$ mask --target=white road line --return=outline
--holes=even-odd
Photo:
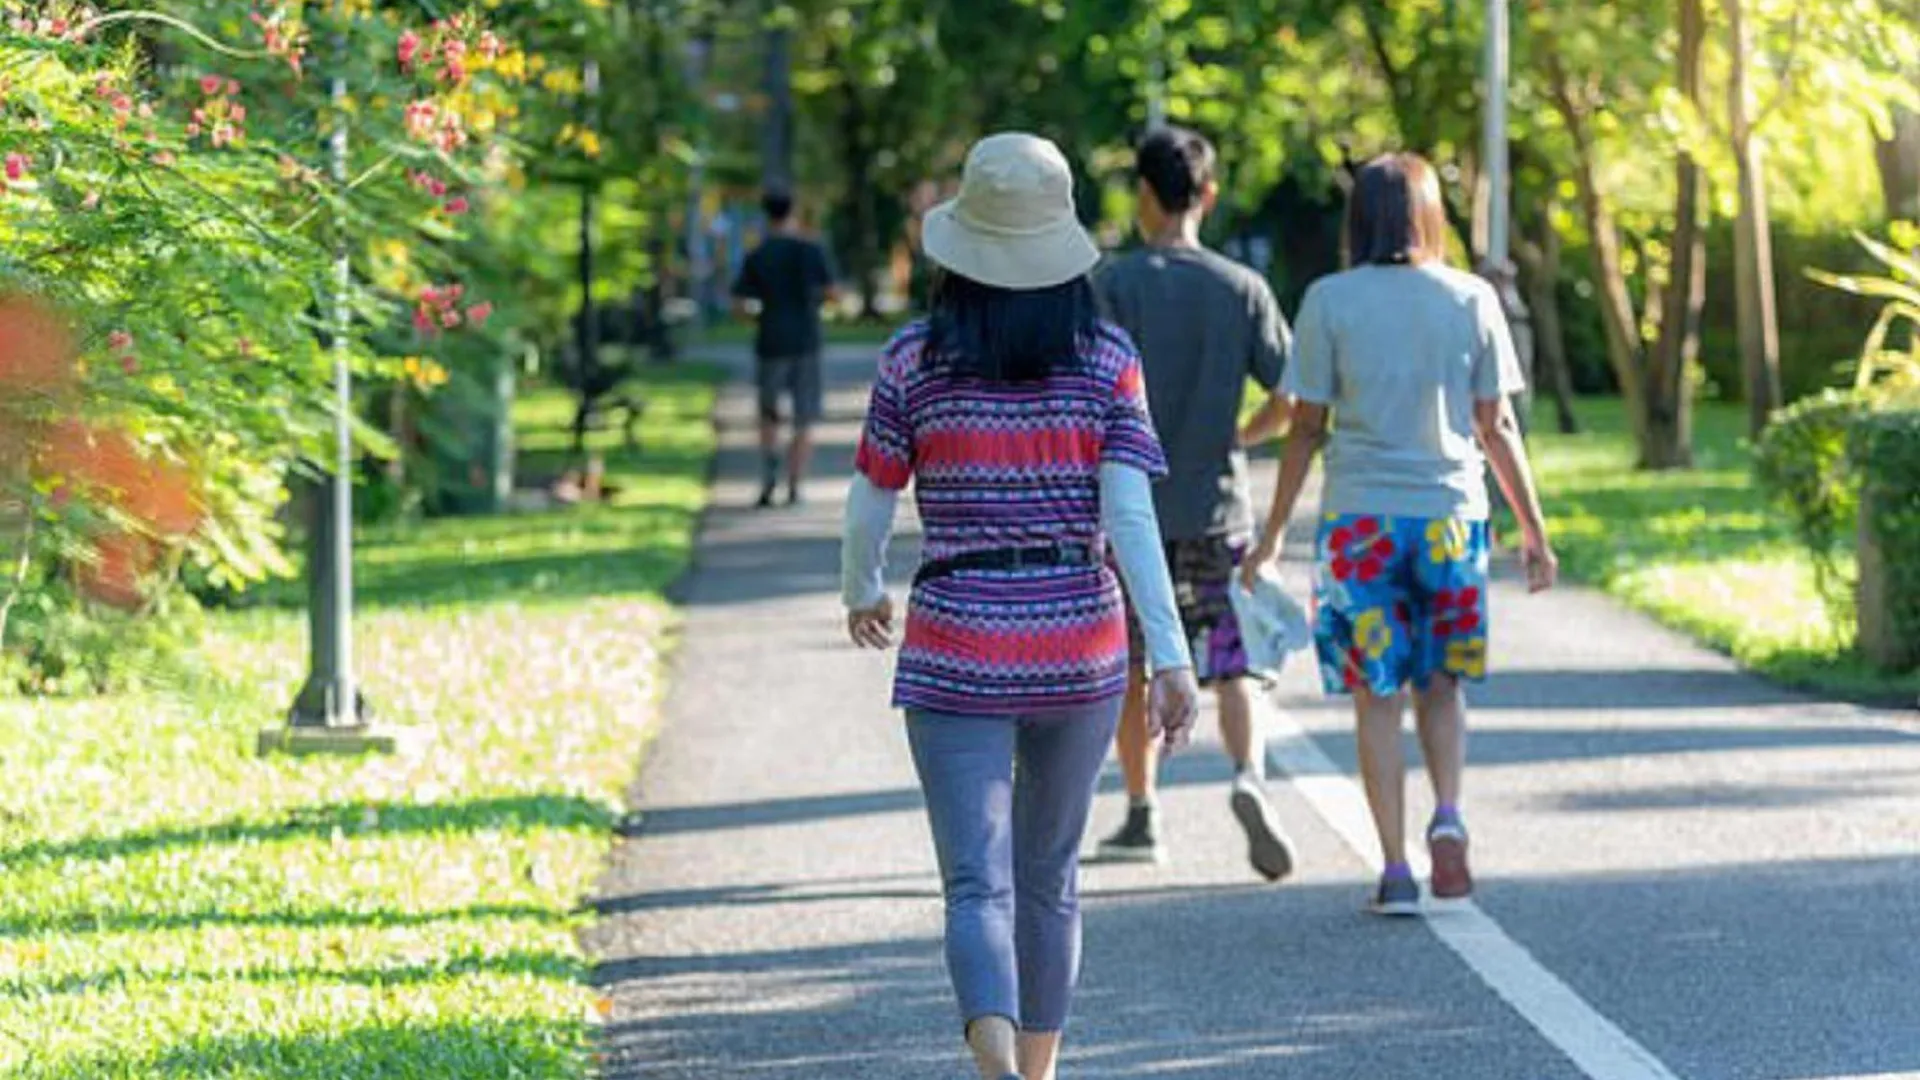
[[[1594,1008],[1531,955],[1471,900],[1429,904],[1426,924],[1439,940],[1459,956],[1489,987],[1592,1080],[1678,1080],[1677,1076],[1648,1050]],[[1271,766],[1284,772],[1313,808],[1377,874],[1381,868],[1378,844],[1362,788],[1330,759],[1307,730],[1283,712],[1261,703]],[[1409,849],[1416,875],[1428,876],[1424,852]]]

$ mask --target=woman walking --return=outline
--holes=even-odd
[[[1520,522],[1523,562],[1533,592],[1553,586],[1558,569],[1509,399],[1523,384],[1497,295],[1487,282],[1444,265],[1446,223],[1436,174],[1420,156],[1402,153],[1379,157],[1359,170],[1350,199],[1347,225],[1352,268],[1317,281],[1307,292],[1296,327],[1295,352],[1281,388],[1296,399],[1279,484],[1260,543],[1242,571],[1248,585],[1277,554],[1315,454],[1326,444],[1324,511],[1315,549],[1316,649],[1326,690],[1354,697],[1361,770],[1386,864],[1373,903],[1382,914],[1417,914],[1421,895],[1406,856],[1401,726],[1410,691],[1437,808],[1427,830],[1434,897],[1459,899],[1473,890],[1460,800],[1465,758],[1465,708],[1460,683],[1484,678],[1487,666],[1488,495],[1484,475],[1489,462]]]
[[[1109,541],[1146,630],[1154,724],[1170,746],[1187,740],[1198,694],[1153,514],[1150,481],[1166,468],[1148,416],[1138,355],[1124,333],[1099,319],[1087,274],[1099,256],[1075,217],[1069,166],[1054,144],[1029,135],[1002,133],[979,142],[968,155],[959,196],[926,215],[922,247],[939,270],[930,318],[901,330],[885,349],[874,386],[848,508],[842,570],[849,634],[861,646],[884,649],[893,642],[893,609],[884,589],[883,560],[898,492],[913,483],[925,540],[899,655],[894,704],[906,711],[908,738],[924,792],[946,900],[946,958],[972,1054],[985,1080],[1051,1080],[1079,966],[1078,853],[1098,772],[1114,733],[1127,680],[1128,641],[1119,586],[1105,559]]]

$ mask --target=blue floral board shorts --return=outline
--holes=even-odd
[[[1475,682],[1485,678],[1487,663],[1489,537],[1486,521],[1328,513],[1324,518],[1316,546],[1314,639],[1324,687],[1330,694],[1350,693],[1363,687],[1380,696],[1395,695],[1410,682],[1423,689],[1437,673]]]

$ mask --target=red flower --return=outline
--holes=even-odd
[[[421,45],[421,40],[418,34],[410,30],[400,36],[396,52],[398,61],[402,68],[410,67],[419,52]]]
[[[483,326],[492,313],[493,305],[486,300],[473,305],[467,309],[467,320],[476,327]]]
[[[456,196],[446,203],[445,208],[448,214],[458,216],[466,213],[470,207],[469,201],[464,196]]]
[[[134,342],[134,337],[127,331],[123,329],[112,331],[109,335],[108,340],[109,348],[120,353],[132,349]]]
[[[1365,654],[1358,648],[1349,648],[1343,667],[1346,689],[1357,690],[1368,684],[1365,674]]]
[[[202,77],[199,84],[203,94],[210,96],[217,94],[222,89],[223,81],[219,76],[210,74]]]
[[[1332,571],[1337,581],[1347,581],[1357,577],[1362,582],[1375,582],[1385,571],[1387,562],[1397,552],[1397,546],[1391,537],[1383,534],[1378,519],[1363,516],[1348,526],[1344,525],[1333,530],[1328,539]]]
[[[24,179],[29,165],[29,158],[23,154],[16,152],[7,154],[4,164],[5,177],[8,181],[18,182]]]

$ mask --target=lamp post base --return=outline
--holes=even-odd
[[[259,756],[282,754],[297,756],[319,755],[411,754],[422,748],[431,738],[429,729],[360,724],[348,726],[303,726],[289,725],[263,730],[258,733],[257,752]]]

